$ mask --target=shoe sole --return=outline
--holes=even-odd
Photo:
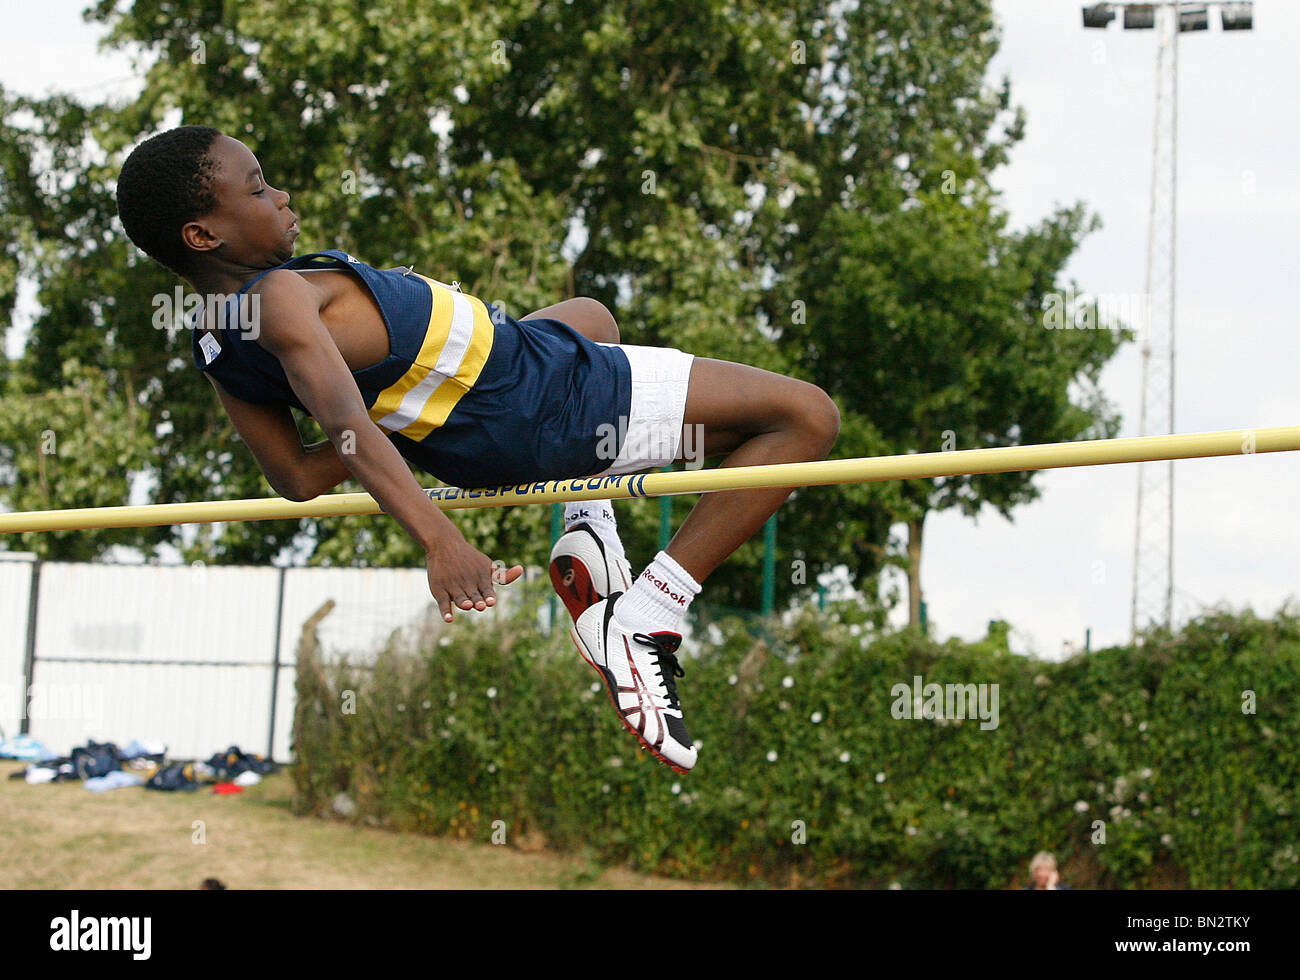
[[[632,587],[630,570],[624,571],[625,561],[610,561],[604,544],[596,533],[587,526],[586,530],[597,551],[596,559],[602,566],[601,571],[608,587],[604,593],[595,585],[592,567],[587,559],[578,554],[565,553],[552,558],[547,568],[553,588],[560,597],[574,622],[592,605],[607,598],[613,592],[626,591]],[[622,578],[621,584],[612,579]]]
[[[549,575],[553,588],[564,604],[574,622],[591,606],[604,599],[595,588],[590,571],[584,562],[570,555],[561,555],[550,562]]]
[[[642,734],[630,725],[618,704],[617,699],[610,685],[610,679],[606,672],[588,653],[575,628],[570,628],[569,635],[583,658],[598,674],[615,710],[617,716],[623,725],[637,740],[641,747],[658,761],[678,773],[685,775],[693,770],[684,768],[668,759],[647,742]]]

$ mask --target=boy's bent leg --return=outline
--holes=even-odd
[[[530,313],[519,319],[523,320],[540,319],[555,319],[567,325],[588,339],[600,343],[620,343],[620,335],[616,321],[608,309],[597,300],[587,297],[575,297]]]
[[[625,591],[631,586],[632,575],[619,534],[611,500],[593,500],[564,503],[564,533],[553,547],[549,562],[549,573],[553,586],[575,621],[589,607],[612,592]],[[530,313],[520,320],[552,319],[562,322],[589,340],[600,343],[618,343],[620,338],[616,322],[607,308],[596,299],[576,297]]]
[[[839,411],[828,395],[815,385],[746,365],[697,357],[692,368],[683,425],[685,445],[686,430],[703,431],[703,455],[728,454],[721,467],[728,467],[825,460],[839,432]],[[666,552],[698,583],[759,530],[790,494],[792,488],[762,490],[726,491],[703,494],[667,547]]]

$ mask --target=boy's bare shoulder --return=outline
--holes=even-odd
[[[270,272],[250,288],[249,293],[258,295],[262,319],[262,328],[282,331],[300,325],[317,323],[322,306],[323,294],[318,287],[294,271],[287,269],[277,269]]]

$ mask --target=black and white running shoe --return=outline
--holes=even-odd
[[[680,633],[665,630],[646,633],[626,630],[618,621],[616,607],[622,593],[615,594],[591,606],[579,616],[571,634],[583,657],[600,673],[620,718],[624,725],[652,755],[678,772],[688,773],[696,764],[697,752],[685,727],[675,680],[685,675],[676,655],[681,639]]]

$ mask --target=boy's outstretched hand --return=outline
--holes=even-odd
[[[483,611],[496,604],[494,585],[512,584],[524,573],[521,564],[506,568],[497,566],[485,555],[473,547],[458,534],[427,550],[427,568],[430,591],[440,610],[444,621],[450,622],[454,619],[453,608]]]

